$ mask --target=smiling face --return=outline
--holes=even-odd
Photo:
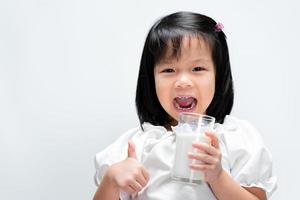
[[[207,42],[200,37],[190,37],[183,37],[180,49],[180,57],[172,56],[172,50],[168,49],[164,58],[162,58],[160,62],[155,65],[154,72],[156,93],[159,101],[164,110],[174,119],[178,122],[179,112],[191,112],[205,114],[208,107],[214,97],[215,89],[215,70],[210,48]]]

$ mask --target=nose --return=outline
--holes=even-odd
[[[192,87],[193,84],[191,78],[186,74],[180,74],[182,75],[178,76],[178,78],[175,83],[175,88],[187,88]]]

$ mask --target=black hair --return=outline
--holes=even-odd
[[[155,88],[154,71],[155,66],[165,55],[168,48],[170,48],[170,42],[173,52],[172,56],[180,56],[180,48],[183,36],[191,36],[202,37],[208,44],[210,48],[215,69],[215,92],[212,101],[206,110],[206,114],[215,117],[217,123],[223,123],[225,116],[230,114],[233,104],[234,97],[232,76],[230,64],[228,48],[225,35],[223,31],[219,29],[216,29],[217,23],[211,18],[201,14],[189,12],[178,12],[166,16],[158,20],[151,28],[146,38],[142,54],[138,76],[135,102],[138,116],[141,126],[144,122],[148,122],[154,125],[158,125],[168,127],[173,120],[162,107],[158,99]]]

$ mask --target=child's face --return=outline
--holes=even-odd
[[[156,92],[160,103],[164,109],[172,118],[178,120],[179,112],[191,112],[205,114],[207,109],[213,98],[215,90],[215,70],[209,46],[206,41],[199,37],[184,37],[182,41],[180,58],[166,59],[172,55],[172,51],[167,52],[165,58],[154,67],[154,72]]]

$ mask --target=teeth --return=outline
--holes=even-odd
[[[187,99],[191,97],[181,96],[176,98],[183,99]]]

